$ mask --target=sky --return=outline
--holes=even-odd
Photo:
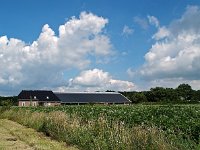
[[[191,85],[193,89],[200,90],[200,1],[196,0],[156,0],[152,1],[146,0],[103,0],[99,1],[95,0],[20,0],[0,0],[0,95],[16,95],[22,90],[50,90],[62,92],[104,91],[108,90],[119,91],[141,91],[160,86],[165,87],[176,88],[179,84],[184,83]]]

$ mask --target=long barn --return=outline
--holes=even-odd
[[[95,104],[128,104],[131,102],[128,99],[119,93],[109,92],[98,92],[92,93],[84,92],[82,93],[55,93],[56,96],[60,99],[62,104]]]
[[[97,92],[91,93],[87,92],[77,93],[55,93],[51,91],[39,90],[22,90],[18,96],[19,106],[47,106],[66,105],[75,104],[79,105],[80,104],[129,104],[131,103],[130,100],[123,96],[122,94],[113,92]]]

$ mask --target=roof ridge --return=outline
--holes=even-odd
[[[54,92],[52,90],[21,90],[24,91],[43,91]]]
[[[52,93],[59,94],[119,94],[121,93],[115,92],[54,92]]]

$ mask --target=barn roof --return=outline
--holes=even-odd
[[[33,99],[31,100],[46,101],[60,101],[60,100],[52,91],[38,90],[22,90],[18,96],[18,99],[21,100],[28,100]]]
[[[62,103],[120,103],[130,103],[130,101],[125,97],[119,93],[106,92],[102,93],[98,92],[94,93],[89,93],[85,92],[83,93],[55,93],[56,96],[60,99]]]

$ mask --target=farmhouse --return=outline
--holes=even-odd
[[[18,96],[19,106],[50,106],[63,105],[78,104],[76,105],[83,104],[130,104],[130,101],[125,97],[119,93],[107,92],[100,92],[90,93],[86,92],[82,93],[53,93],[52,91],[36,90],[35,91],[31,90],[22,90]]]
[[[22,90],[18,96],[18,102],[19,100],[18,106],[51,106],[60,105],[61,103],[60,99],[51,91],[37,90]]]

